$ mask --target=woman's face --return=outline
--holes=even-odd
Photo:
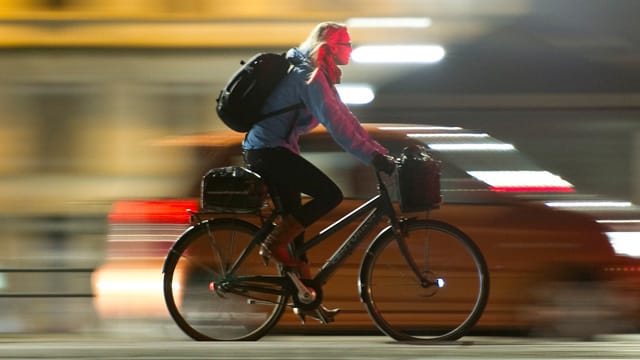
[[[337,31],[332,38],[327,41],[328,46],[329,45],[331,53],[333,54],[336,64],[341,65],[345,65],[349,63],[350,58],[352,50],[351,41],[348,31],[346,29],[342,31]]]

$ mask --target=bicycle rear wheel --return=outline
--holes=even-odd
[[[256,226],[244,221],[232,219],[217,219],[200,223],[183,234],[173,246],[165,261],[163,286],[165,301],[172,318],[185,333],[196,340],[256,340],[262,337],[277,323],[286,305],[286,296],[265,293],[232,287],[238,276],[247,275],[281,275],[276,267],[265,267],[256,248],[249,252],[233,275],[228,271],[250,243],[258,230]]]
[[[403,255],[401,247],[391,231],[385,232],[372,243],[363,262],[360,275],[360,294],[368,312],[380,330],[389,336],[400,341],[432,341],[455,340],[464,335],[479,319],[487,302],[489,290],[489,278],[486,263],[480,251],[470,238],[456,228],[445,223],[431,220],[412,220],[408,223],[405,238],[407,254],[415,265],[416,269],[427,282],[421,282]]]

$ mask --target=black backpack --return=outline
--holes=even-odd
[[[230,79],[217,98],[217,113],[221,120],[230,128],[239,132],[249,131],[254,124],[266,118],[277,115],[303,107],[302,102],[262,115],[261,110],[267,98],[282,79],[288,74],[291,63],[286,59],[284,54],[258,53],[247,62],[241,61],[241,67]]]

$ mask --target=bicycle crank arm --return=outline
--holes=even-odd
[[[310,304],[316,300],[316,292],[312,289],[307,288],[298,277],[298,276],[291,272],[287,272],[287,274],[292,281],[298,292],[297,296],[300,301],[305,304]]]
[[[252,305],[278,305],[278,303],[273,301],[266,300],[252,299],[247,299],[247,304]]]

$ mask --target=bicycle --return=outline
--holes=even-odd
[[[187,335],[196,340],[259,340],[277,324],[287,306],[310,312],[318,310],[323,298],[322,287],[343,262],[384,218],[390,222],[370,243],[361,264],[358,282],[359,295],[369,315],[379,330],[396,340],[427,342],[459,339],[477,323],[487,302],[489,290],[489,277],[486,262],[479,248],[466,234],[452,225],[432,219],[406,218],[398,216],[380,172],[376,171],[378,194],[293,250],[295,256],[301,256],[341,229],[363,217],[356,229],[327,260],[312,279],[299,279],[297,272],[278,266],[265,267],[258,253],[259,246],[273,228],[273,223],[282,212],[276,199],[272,199],[275,207],[267,216],[260,214],[263,226],[233,217],[202,219],[202,213],[194,212],[194,224],[179,237],[165,258],[163,285],[166,304],[174,321]],[[426,319],[438,319],[438,327],[428,326]],[[438,308],[430,308],[429,301],[438,298]],[[317,312],[322,323],[331,321]]]

